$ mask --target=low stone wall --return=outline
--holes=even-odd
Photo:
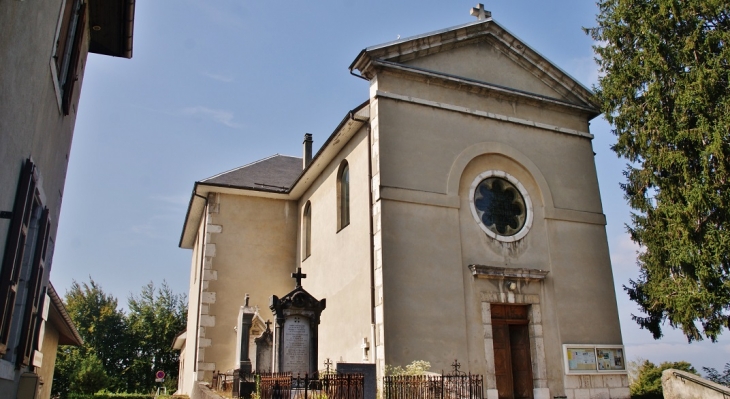
[[[221,396],[215,392],[211,390],[205,382],[198,382],[193,385],[193,389],[190,396],[190,399],[228,399]]]
[[[730,397],[730,388],[718,384],[691,373],[673,369],[668,369],[662,372],[662,382],[663,394],[665,399],[726,399]]]

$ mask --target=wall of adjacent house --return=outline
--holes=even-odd
[[[301,227],[299,228],[298,255],[303,272],[307,274],[302,286],[317,299],[327,298],[327,308],[323,311],[319,328],[319,367],[324,368],[323,363],[328,357],[333,361],[359,362],[363,360],[363,351],[361,346],[365,337],[370,344],[369,358],[372,362],[371,306],[370,275],[370,227],[368,141],[368,130],[365,125],[347,142],[332,144],[340,147],[338,153],[300,198],[298,206],[299,221],[307,201],[311,201],[311,256],[302,260]],[[345,159],[349,165],[350,187],[350,224],[340,229],[338,225],[337,181],[340,166]]]
[[[373,118],[373,136],[379,155],[376,168],[379,182],[379,219],[382,223],[382,289],[382,342],[385,354],[380,364],[405,365],[415,360],[428,360],[434,370],[447,370],[455,357],[462,363],[462,370],[488,375],[487,324],[491,324],[483,305],[495,300],[491,295],[500,292],[499,282],[474,279],[468,264],[549,270],[546,280],[520,287],[520,299],[539,310],[539,332],[544,348],[542,381],[550,387],[550,395],[563,394],[562,343],[622,344],[601,202],[588,126],[588,115],[581,110],[562,108],[536,99],[520,101],[492,93],[478,93],[381,71],[371,83],[371,114]],[[534,219],[529,233],[517,243],[502,243],[485,235],[470,212],[470,187],[477,175],[488,170],[502,170],[514,176],[526,189],[532,201]],[[425,57],[417,66],[450,72],[449,63],[458,63],[461,76],[488,80],[506,87],[512,79],[533,79],[517,88],[565,100],[542,82],[498,53],[479,49],[479,57],[501,57],[501,61],[484,60],[491,68],[482,68],[483,64],[467,62],[471,49],[464,48],[460,57]],[[489,70],[489,77],[480,75]]]
[[[4,27],[0,42],[0,105],[0,156],[3,166],[0,170],[0,181],[5,189],[0,190],[0,210],[12,210],[20,171],[26,158],[33,157],[42,178],[42,188],[45,195],[45,205],[51,210],[52,234],[54,238],[61,205],[68,160],[76,116],[76,112],[88,47],[88,31],[85,35],[80,58],[79,79],[76,83],[75,96],[71,112],[67,117],[62,114],[54,86],[54,78],[51,72],[58,21],[63,0],[45,1],[41,7],[34,3],[14,2],[3,2],[0,6],[0,26]],[[9,220],[0,218],[0,260],[3,256]]]
[[[42,366],[38,372],[42,383],[40,390],[39,399],[50,399],[54,372],[55,361],[56,361],[59,338],[59,333],[51,323],[46,323],[45,334],[44,332],[42,343],[43,362]]]
[[[237,369],[236,358],[236,326],[240,307],[244,305],[246,292],[250,295],[249,306],[258,307],[261,319],[275,321],[269,307],[271,295],[283,296],[294,288],[294,281],[289,277],[296,267],[296,243],[298,219],[296,202],[283,200],[230,194],[211,194],[207,205],[209,209],[206,230],[206,243],[203,264],[203,286],[201,300],[200,333],[204,348],[199,349],[198,366],[205,374],[198,378],[209,381],[213,370],[223,371]]]
[[[79,63],[78,78],[74,92],[70,114],[66,117],[61,112],[53,75],[51,71],[62,0],[51,0],[40,3],[11,1],[0,2],[0,24],[3,30],[0,40],[0,125],[0,184],[0,211],[12,211],[19,177],[24,160],[31,156],[37,167],[43,204],[49,208],[51,223],[49,250],[50,254],[43,283],[47,284],[60,212],[79,95],[81,89],[89,39],[88,30],[84,33]],[[0,359],[0,397],[15,397],[18,378],[22,370],[16,371],[13,363]],[[0,219],[0,261],[3,257],[10,219]],[[44,353],[46,360],[51,354]]]

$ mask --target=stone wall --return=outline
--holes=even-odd
[[[206,383],[202,382],[196,382],[193,386],[192,391],[190,395],[190,399],[225,399],[224,397],[211,390]]]
[[[730,388],[718,384],[691,373],[673,369],[667,369],[662,374],[662,386],[665,399],[725,399],[730,397]]]

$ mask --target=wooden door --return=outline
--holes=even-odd
[[[499,396],[499,399],[533,399],[532,370],[527,312],[527,306],[505,305],[496,305],[492,304],[492,324],[496,383]]]
[[[493,340],[494,350],[495,372],[497,388],[499,395],[499,399],[514,399],[514,394],[512,372],[512,358],[510,344],[510,336],[509,325],[505,324],[493,324]]]
[[[527,324],[511,324],[509,327],[511,354],[513,389],[515,399],[533,399],[533,391],[532,368],[530,353],[529,333]]]

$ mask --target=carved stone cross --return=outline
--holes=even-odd
[[[270,330],[270,325],[273,323],[269,320],[267,320],[264,324],[266,325],[266,329],[267,331]]]
[[[301,267],[297,268],[297,273],[291,273],[291,277],[295,279],[296,279],[296,288],[302,287],[301,286],[301,280],[307,277],[307,275],[302,273],[301,272]]]
[[[470,12],[470,15],[477,17],[478,20],[484,20],[488,18],[491,18],[491,12],[487,10],[484,9],[484,7],[483,3],[478,3],[477,7],[472,8]]]

